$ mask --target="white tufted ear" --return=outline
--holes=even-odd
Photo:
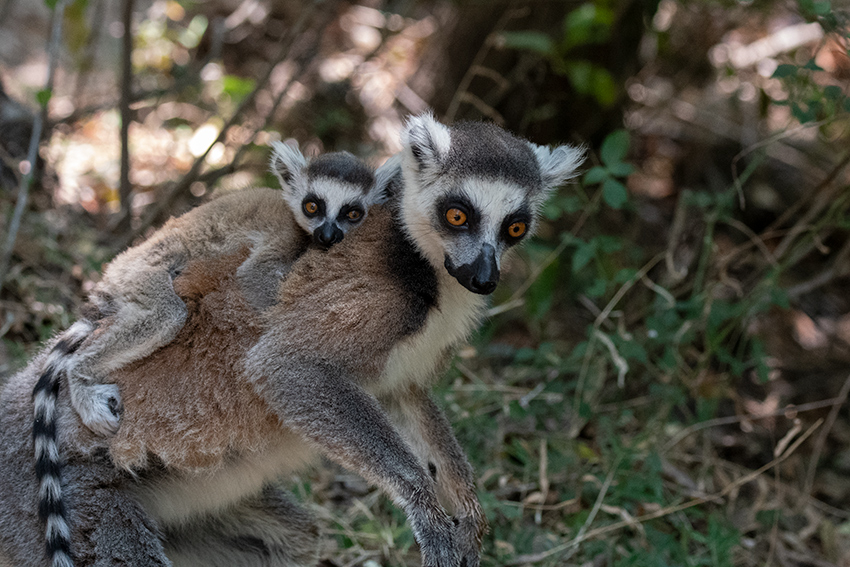
[[[558,146],[553,149],[528,142],[535,155],[540,168],[541,176],[545,193],[549,193],[577,174],[577,168],[585,160],[585,148],[566,145]]]
[[[278,141],[272,142],[272,153],[270,163],[270,170],[278,179],[283,190],[288,194],[292,194],[295,181],[298,179],[307,165],[307,160],[297,147],[291,146]]]
[[[388,160],[375,171],[375,186],[370,190],[369,197],[371,204],[380,204],[386,202],[398,189],[398,185],[404,182],[401,180],[402,162],[402,154],[398,153],[387,159]]]
[[[427,112],[410,118],[404,128],[401,140],[404,147],[405,161],[412,165],[414,169],[424,175],[431,177],[435,175],[439,170],[449,151],[451,140],[450,131],[446,126],[436,121],[431,113]]]

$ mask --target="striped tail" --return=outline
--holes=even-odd
[[[57,400],[60,382],[68,355],[76,351],[85,338],[89,336],[94,328],[90,322],[82,320],[72,325],[62,336],[47,356],[43,372],[33,390],[34,410],[33,436],[35,455],[35,470],[39,485],[39,515],[46,524],[46,551],[52,567],[73,567],[70,530],[67,520],[65,506],[62,496],[61,476],[63,464],[57,441]]]

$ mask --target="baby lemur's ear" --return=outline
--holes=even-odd
[[[302,174],[307,165],[307,160],[297,147],[291,146],[278,141],[272,142],[272,153],[270,163],[270,170],[278,179],[284,191],[291,192],[295,183]]]
[[[381,204],[392,198],[398,191],[403,183],[401,172],[402,170],[402,154],[398,153],[391,157],[375,171],[375,186],[370,190],[369,197],[371,204]]]
[[[423,177],[426,182],[433,180],[439,173],[449,152],[451,141],[450,129],[437,121],[431,113],[424,113],[408,119],[401,137],[405,164],[411,166]]]

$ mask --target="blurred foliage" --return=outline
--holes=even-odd
[[[160,0],[136,14],[134,64],[136,101],[132,137],[135,227],[144,234],[146,216],[201,159],[200,172],[151,225],[202,201],[211,192],[274,181],[265,173],[269,141],[294,137],[308,153],[346,148],[376,162],[395,151],[403,116],[429,106],[450,119],[492,119],[538,143],[586,142],[591,151],[580,181],[565,187],[546,204],[540,234],[506,262],[504,282],[494,295],[490,320],[454,362],[437,393],[473,463],[491,529],[484,541],[484,565],[842,565],[850,561],[850,418],[844,405],[850,356],[850,135],[850,37],[847,8],[829,0],[800,0],[795,4],[688,0],[513,3],[332,2],[312,14],[298,2],[219,4]],[[85,60],[99,29],[94,15],[103,3],[78,0],[65,15],[75,26],[66,41],[79,75],[49,92],[18,87],[17,92],[54,109],[56,127],[42,148],[47,166],[32,202],[0,300],[3,343],[0,370],[7,375],[26,361],[41,340],[67,325],[114,249],[117,166],[114,75]],[[329,528],[324,555],[340,565],[419,565],[418,552],[403,513],[373,489],[331,467],[298,480],[294,491],[313,506]],[[8,220],[17,192],[4,182],[0,212]],[[3,65],[4,83],[14,83],[14,65]],[[4,134],[2,151],[18,156]],[[111,31],[98,41],[115,46]],[[0,133],[19,131],[0,121]]]

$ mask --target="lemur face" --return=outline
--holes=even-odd
[[[312,238],[315,244],[326,249],[342,240],[347,232],[361,223],[365,217],[370,206],[379,200],[379,195],[375,188],[375,176],[370,168],[351,154],[344,152],[327,153],[309,161],[296,149],[279,142],[274,142],[270,168],[280,181],[286,199],[293,211],[298,223]]]
[[[491,294],[499,281],[501,258],[507,250],[526,239],[534,230],[539,209],[551,191],[571,176],[582,159],[582,150],[566,146],[550,150],[522,140],[494,125],[483,123],[461,123],[449,128],[438,123],[429,115],[420,115],[410,120],[403,135],[405,190],[402,195],[402,212],[408,232],[435,267],[441,266],[465,288],[477,294]]]

